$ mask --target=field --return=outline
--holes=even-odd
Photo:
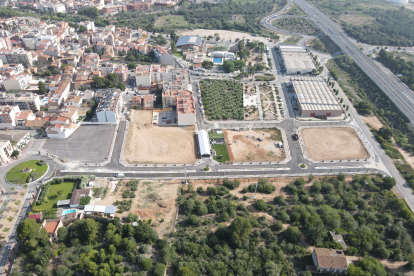
[[[284,43],[295,44],[299,42],[302,38],[303,37],[297,36],[290,36],[284,41],[282,42]]]
[[[201,94],[204,105],[205,113],[206,117],[213,120],[226,120],[230,119],[237,120],[243,120],[244,113],[243,106],[243,91],[241,83],[225,80],[213,80],[204,80],[200,81]]]
[[[286,156],[283,148],[278,148],[273,144],[277,141],[283,141],[279,130],[275,129],[258,129],[256,130],[236,131],[228,130],[224,130],[228,151],[229,149],[230,160],[237,162],[254,161],[278,161],[283,160]],[[264,141],[258,141],[259,136]]]
[[[308,156],[315,161],[328,160],[361,159],[365,159],[369,157],[369,154],[359,137],[352,128],[347,128],[344,127],[340,128],[304,128],[301,132],[303,140],[305,144]]]
[[[272,21],[272,25],[278,28],[289,31],[302,34],[313,35],[320,33],[320,29],[312,22],[308,19],[304,18],[281,18]]]
[[[169,15],[167,16],[163,16],[157,19],[156,23],[155,24],[156,27],[161,27],[165,26],[170,27],[181,27],[186,28],[188,24],[187,23],[184,17],[185,16],[177,15]]]
[[[132,110],[130,117],[130,123],[125,148],[123,153],[126,160],[130,163],[160,163],[164,164],[177,163],[190,163],[196,161],[196,145],[194,139],[194,127],[158,127],[152,125],[152,111],[148,110]]]
[[[48,168],[47,164],[40,166],[36,163],[40,160],[31,160],[16,165],[8,171],[7,176],[6,174],[6,179],[9,183],[16,184],[24,184],[28,182],[26,181],[30,174],[37,173],[37,175],[33,177],[33,181],[42,177],[46,172]],[[32,170],[31,172],[22,172],[23,167],[24,168],[28,168]]]
[[[43,203],[35,207],[38,210],[46,210],[57,209],[56,203],[60,200],[66,200],[71,198],[73,190],[75,186],[76,182],[68,181],[66,181],[59,184],[54,184],[50,185],[50,188],[46,198],[47,198]],[[58,196],[58,191],[62,191],[62,196]]]
[[[131,209],[122,213],[116,213],[116,216],[121,218],[125,217],[129,212],[138,215],[143,220],[153,219],[151,226],[159,233],[160,237],[171,232],[176,210],[176,199],[178,195],[178,189],[181,184],[181,181],[140,181],[138,185],[138,189],[134,192],[136,197],[132,199]],[[129,198],[122,198],[123,191],[127,189],[122,180],[113,193],[109,193],[106,198],[100,201],[95,201],[95,204],[99,205],[114,206],[116,201],[129,200]],[[166,222],[160,222],[163,218]]]
[[[227,146],[225,145],[213,145],[210,147],[216,151],[216,156],[212,157],[215,158],[213,159],[221,163],[223,163],[227,161],[230,161],[229,152],[228,154]],[[221,159],[217,158],[221,155],[224,157]]]

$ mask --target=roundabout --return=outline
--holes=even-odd
[[[30,160],[18,164],[11,168],[7,173],[5,177],[7,182],[10,184],[20,185],[21,184],[27,184],[32,182],[38,180],[44,176],[48,170],[48,164],[43,160]]]

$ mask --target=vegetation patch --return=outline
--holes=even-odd
[[[204,105],[205,113],[208,118],[214,120],[227,120],[231,119],[236,120],[243,120],[243,92],[241,83],[225,80],[213,80],[209,79],[200,81],[201,94]]]
[[[289,36],[284,42],[284,43],[295,44],[299,42],[302,38],[303,37],[297,36]]]
[[[330,37],[325,35],[319,38],[315,38],[311,40],[310,41],[308,45],[311,48],[317,51],[328,53],[332,54],[332,55],[341,51],[339,47],[329,38]]]
[[[185,28],[187,27],[187,23],[184,17],[185,16],[177,15],[170,15],[168,16],[163,16],[159,18],[158,19],[155,24],[155,26],[160,27],[165,27],[163,26],[171,27],[175,27],[179,28],[180,27]]]
[[[216,156],[212,157],[215,158],[213,159],[221,163],[223,163],[230,160],[229,154],[227,149],[227,145],[213,145],[210,147],[216,151]],[[221,154],[222,158],[220,160],[220,156]]]
[[[60,200],[66,200],[71,198],[73,191],[75,187],[76,181],[70,181],[61,179],[57,179],[42,185],[42,190],[38,200],[34,208],[35,211],[39,211],[57,209],[57,202]]]
[[[274,26],[281,29],[293,32],[298,33],[310,35],[315,35],[319,33],[320,33],[320,29],[312,22],[308,19],[304,18],[291,18],[287,17],[289,18],[283,18],[277,19],[272,21],[273,26]]]
[[[48,168],[47,164],[42,160],[32,160],[23,162],[15,166],[8,171],[6,175],[6,179],[9,183],[14,184],[23,184],[27,183],[32,182],[42,177],[46,172]]]

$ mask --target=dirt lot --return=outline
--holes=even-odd
[[[178,195],[178,189],[181,185],[182,181],[140,181],[137,191],[135,191],[135,198],[132,198],[132,205],[130,210],[115,214],[121,218],[125,217],[130,213],[137,214],[143,220],[147,220],[152,219],[152,225],[162,239],[162,236],[171,232],[175,216],[177,210],[176,205],[176,199]],[[100,201],[97,201],[93,204],[100,205],[113,206],[117,200],[129,200],[129,198],[123,198],[122,195],[127,188],[125,185],[126,181],[120,181],[117,187],[113,193],[109,193],[106,198]],[[160,221],[164,218],[164,222]]]
[[[321,160],[332,160],[355,159],[364,159],[369,157],[369,154],[362,142],[352,128],[342,127],[344,128],[305,128],[301,130],[302,137],[307,149],[308,155],[311,159],[320,161]]]
[[[282,139],[275,130],[267,129],[256,130],[238,131],[228,130],[224,130],[225,139],[227,143],[227,147],[230,155],[230,160],[237,162],[254,161],[278,161],[283,160],[286,156],[283,148],[278,148],[273,144],[277,141],[282,141]],[[256,139],[259,137],[263,139],[261,142]],[[230,146],[229,143],[233,143]]]
[[[132,110],[130,117],[130,123],[124,153],[126,160],[130,163],[160,163],[164,164],[175,163],[190,163],[196,161],[196,153],[194,137],[194,127],[160,127],[152,125],[152,111],[148,110]]]
[[[379,129],[382,127],[383,127],[383,125],[379,119],[375,116],[369,116],[371,117],[364,116],[360,116],[365,123],[370,125],[378,130]]]
[[[243,38],[253,40],[257,40],[260,42],[265,42],[263,43],[269,42],[263,37],[254,37],[251,35],[247,33],[237,32],[222,30],[216,30],[198,29],[194,29],[196,30],[189,31],[185,31],[179,34],[182,36],[193,35],[197,35],[204,34],[202,35],[208,37],[209,35],[214,36],[215,33],[218,33],[220,38],[221,39],[235,41],[237,37],[238,38],[242,39]],[[283,35],[282,34],[281,38],[286,36]]]

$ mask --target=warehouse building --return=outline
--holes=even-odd
[[[209,138],[206,130],[199,130],[198,133],[198,137],[199,153],[202,159],[203,158],[209,158],[211,153]]]
[[[282,68],[285,74],[302,74],[311,73],[312,71],[317,69],[311,57],[303,47],[297,46],[283,45],[279,45],[278,50],[282,58]]]
[[[201,45],[202,39],[200,36],[184,36],[179,38],[176,44],[176,47],[180,50],[190,49],[197,50],[197,52]]]
[[[342,115],[343,111],[333,92],[322,77],[310,76],[293,76],[291,79],[292,88],[295,95],[299,110],[302,117],[311,117],[320,116],[333,117]]]

